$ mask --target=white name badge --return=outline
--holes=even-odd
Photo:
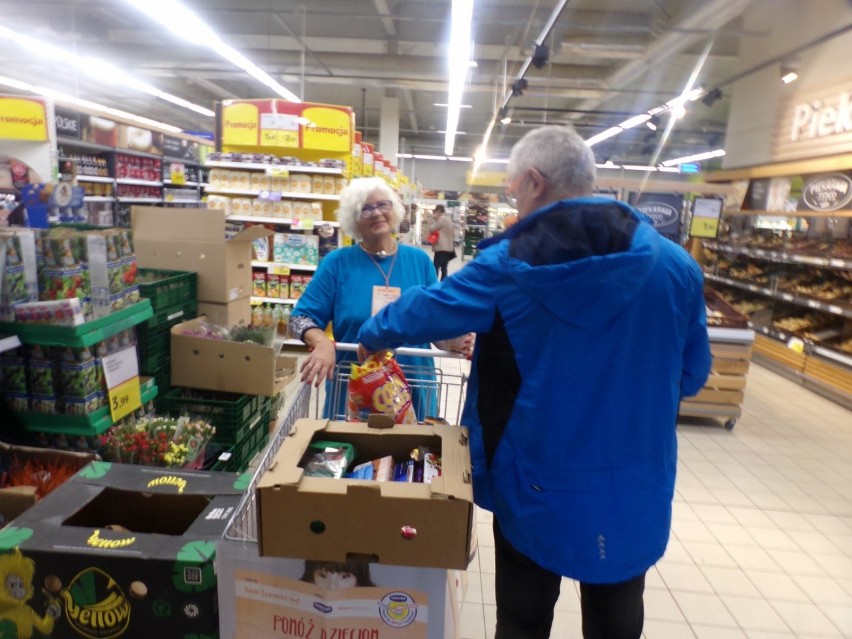
[[[398,299],[401,295],[401,288],[397,287],[393,287],[373,286],[372,307],[372,315],[376,314],[385,306]]]

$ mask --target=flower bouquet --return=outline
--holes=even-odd
[[[215,433],[215,428],[207,422],[199,419],[163,417],[146,417],[133,421],[128,421],[115,425],[98,438],[101,457],[105,460],[121,463],[158,466],[200,468],[204,458],[203,450]]]

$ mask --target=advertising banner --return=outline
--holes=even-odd
[[[650,218],[654,227],[663,235],[672,238],[678,235],[680,227],[680,222],[683,206],[683,196],[679,193],[630,193],[630,202],[633,206]]]
[[[9,96],[0,96],[0,139],[35,141],[48,141],[46,106],[44,100],[37,98],[28,98]]]
[[[352,148],[354,129],[354,113],[349,107],[307,103],[294,103],[279,99],[260,100],[227,100],[222,103],[221,114],[221,138],[223,146],[240,146],[282,148],[325,151],[349,154]]]
[[[800,196],[798,200],[798,210],[806,210],[831,212],[850,208],[850,203],[852,199],[852,172],[833,172],[835,173],[819,174],[805,176]]]

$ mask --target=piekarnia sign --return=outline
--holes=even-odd
[[[852,98],[847,90],[829,100],[816,100],[799,104],[794,107],[792,122],[790,132],[790,140],[794,142],[802,140],[817,139],[829,136],[852,132]]]

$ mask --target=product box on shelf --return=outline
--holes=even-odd
[[[0,463],[7,481],[12,481],[18,469],[29,464],[33,470],[33,485],[40,481],[53,484],[57,480],[51,476],[48,468],[54,469],[54,473],[61,468],[71,475],[98,457],[94,454],[15,445],[0,442]],[[18,484],[19,479],[14,479],[16,485],[0,487],[0,527],[4,526],[10,521],[20,515],[37,501],[48,488],[44,486]]]
[[[279,263],[309,265],[317,265],[319,260],[319,237],[315,235],[306,235],[298,233],[274,233],[273,238],[273,260]]]
[[[174,326],[171,330],[171,383],[176,386],[254,395],[275,396],[295,377],[295,357],[283,355],[276,356],[275,348],[251,342],[240,342],[196,336],[203,333],[203,322],[197,319]]]
[[[151,637],[214,637],[218,628],[217,581],[214,566],[216,545],[245,490],[236,474],[193,471],[99,462],[91,463],[0,531],[0,547],[8,571],[20,566],[29,568],[13,574],[29,575],[24,587],[33,591],[28,614],[14,617],[20,624],[25,618],[29,626],[12,631],[12,636],[29,636],[35,622],[44,628],[41,634],[65,639],[101,637],[144,639]],[[55,618],[45,611],[50,607],[59,614]]]
[[[423,639],[456,639],[459,635],[459,607],[457,591],[458,571],[385,565],[353,560],[341,564],[298,559],[259,557],[256,544],[223,539],[218,543],[216,558],[220,613],[220,637],[232,639],[278,639],[282,637],[357,637]]]
[[[133,207],[132,221],[138,261],[141,267],[193,271],[198,273],[198,301],[203,302],[226,303],[251,295],[251,260],[252,256],[251,241],[272,233],[260,225],[247,227],[226,240],[226,214],[217,210],[187,208],[178,210],[154,207]]]
[[[440,425],[395,425],[391,428],[374,428],[362,422],[334,422],[300,419],[278,451],[272,464],[259,480],[256,492],[259,552],[263,556],[297,558],[344,562],[352,554],[367,556],[378,563],[403,566],[466,569],[476,547],[470,461],[466,428]],[[307,476],[299,465],[309,445],[316,440],[350,443],[357,451],[353,466],[390,455],[397,459],[406,459],[415,448],[426,446],[441,456],[441,475],[428,483],[347,479]]]
[[[0,321],[15,321],[15,305],[38,300],[38,285],[35,232],[31,229],[0,229]]]

